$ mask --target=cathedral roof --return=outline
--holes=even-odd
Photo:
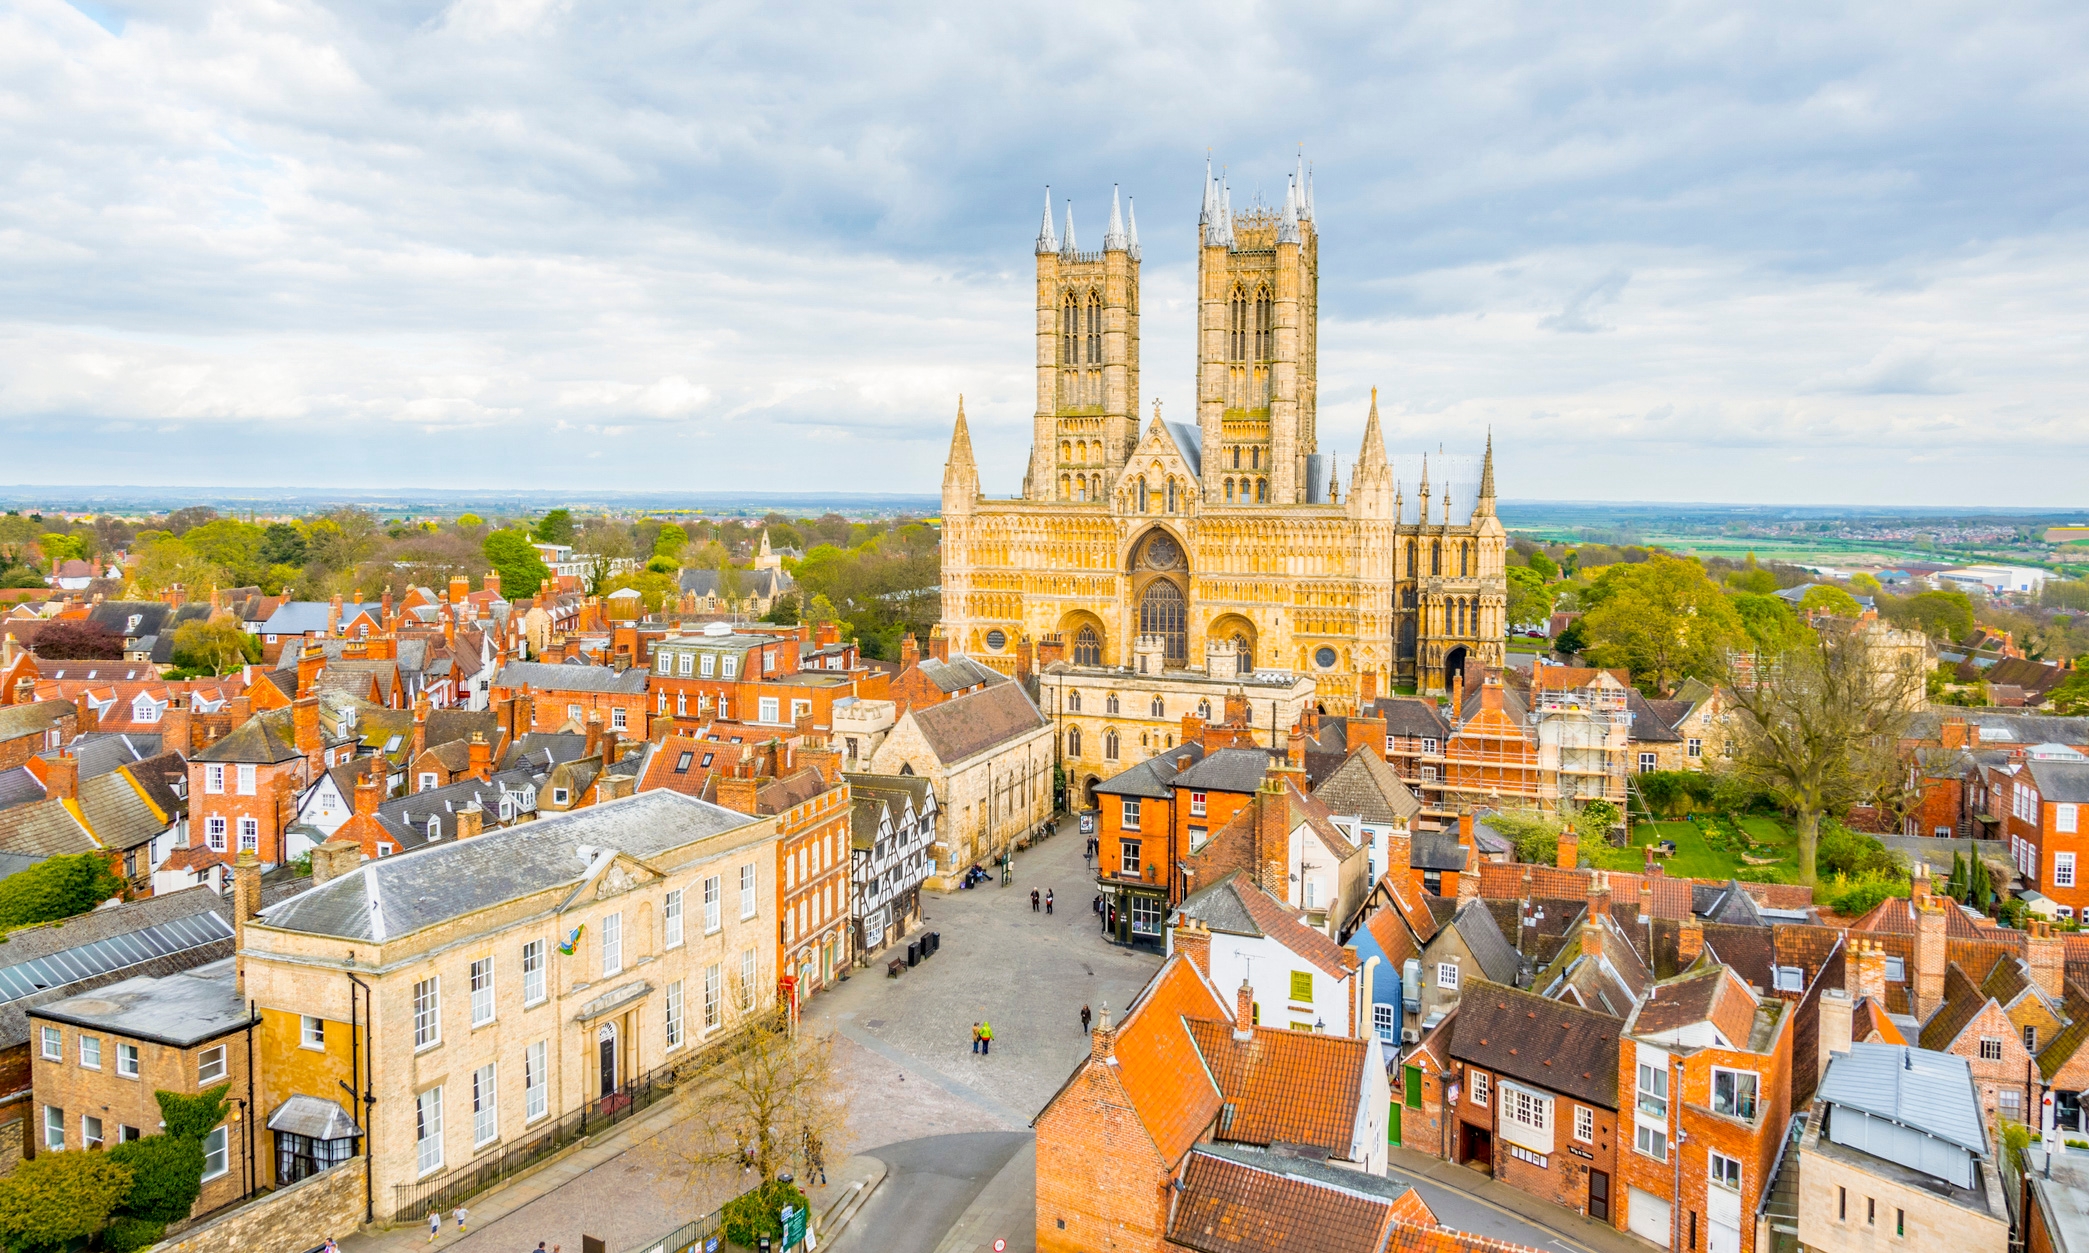
[[[1198,429],[1188,424],[1163,421],[1160,425],[1166,430],[1187,464],[1192,475],[1201,481],[1201,441]]]

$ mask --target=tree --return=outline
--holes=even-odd
[[[53,532],[43,534],[37,542],[47,564],[54,568],[65,560],[83,558],[87,555],[81,536]]]
[[[144,591],[155,592],[179,585],[200,592],[219,585],[231,585],[226,571],[200,554],[183,539],[170,537],[154,540],[144,546],[134,573],[136,583]]]
[[[123,657],[124,638],[110,628],[86,619],[62,619],[43,626],[35,637],[33,651],[40,660],[119,660]]]
[[[1742,568],[1729,574],[1727,578],[1727,585],[1738,593],[1767,596],[1778,590],[1778,581],[1774,573],[1760,567],[1753,552],[1748,552]]]
[[[1627,666],[1635,681],[1666,693],[1685,677],[1718,674],[1727,650],[1746,638],[1731,603],[1696,562],[1657,553],[1643,563],[1617,563],[1606,569],[1590,590],[1594,603],[1581,620],[1589,641],[1589,653],[1598,666]]]
[[[512,601],[532,596],[550,576],[549,570],[524,533],[510,529],[489,534],[482,545],[482,553],[500,577],[501,596]]]
[[[653,556],[663,558],[677,563],[678,568],[682,548],[688,541],[688,535],[680,525],[670,523],[661,527],[654,540],[652,551]]]
[[[1764,788],[1792,813],[1797,833],[1799,872],[1804,883],[1816,881],[1821,820],[1872,798],[1899,773],[1898,742],[1919,702],[1921,674],[1897,664],[1898,656],[1877,643],[1873,632],[1831,624],[1779,652],[1754,652],[1727,677],[1736,713],[1729,753],[1740,775]]]
[[[1577,617],[1569,622],[1554,639],[1553,646],[1557,652],[1571,656],[1581,653],[1587,646],[1587,633],[1581,618]]]
[[[1975,621],[1970,597],[1965,592],[1937,590],[1920,593],[1904,599],[1886,601],[1882,605],[1882,615],[1897,625],[1913,627],[1935,638],[1954,640],[1961,638],[1973,629]]]
[[[606,582],[603,594],[628,588],[636,589],[641,595],[641,603],[646,612],[655,612],[679,598],[680,588],[678,581],[671,575],[649,570],[615,576]]]
[[[292,523],[276,522],[268,525],[263,532],[259,556],[264,563],[271,566],[279,565],[300,566],[309,558],[304,534]]]
[[[1529,567],[1548,583],[1559,577],[1559,567],[1544,551],[1532,551],[1527,558]]]
[[[67,918],[87,912],[124,891],[124,881],[113,873],[106,854],[92,852],[53,856],[0,880],[0,931]]]
[[[0,1239],[15,1253],[55,1253],[98,1232],[132,1184],[132,1171],[109,1153],[57,1152],[19,1163],[8,1177],[0,1180]]]
[[[1774,595],[1743,593],[1729,597],[1752,647],[1759,651],[1778,652],[1795,642],[1804,628],[1788,602]]]
[[[1506,611],[1509,624],[1514,627],[1535,627],[1544,625],[1552,610],[1553,594],[1538,571],[1528,566],[1507,567],[1508,594]]]
[[[1819,584],[1807,590],[1800,600],[1798,610],[1803,615],[1825,614],[1837,617],[1856,618],[1861,612],[1861,606],[1849,592],[1829,584]]]
[[[571,544],[575,533],[575,527],[570,511],[564,508],[549,510],[538,522],[535,528],[535,537],[541,542],[559,544]]]
[[[1877,577],[1865,572],[1857,572],[1850,577],[1849,584],[1855,593],[1870,596],[1876,596],[1882,589],[1882,585]]]
[[[696,1168],[739,1171],[752,1167],[752,1183],[770,1182],[794,1163],[801,1165],[808,1145],[818,1143],[827,1162],[840,1161],[846,1129],[845,1097],[833,1056],[833,1035],[817,1035],[793,1022],[783,1006],[757,1004],[757,993],[735,981],[728,994],[738,1011],[737,1037],[723,1045],[722,1055],[705,1080],[704,1132],[685,1153]]]
[[[205,670],[220,676],[250,660],[258,661],[260,656],[256,637],[250,636],[227,614],[209,619],[186,622],[174,632],[172,659],[176,666],[192,670]],[[255,646],[250,657],[250,643]]]
[[[157,1134],[108,1147],[107,1155],[132,1170],[133,1184],[119,1206],[122,1215],[162,1225],[188,1217],[200,1192],[201,1177],[206,1165],[200,1138],[168,1134]]]

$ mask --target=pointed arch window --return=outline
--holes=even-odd
[[[1196,716],[1201,720],[1209,720],[1211,716],[1211,708],[1208,700],[1200,700],[1197,707],[1197,712]]]
[[[1418,548],[1416,540],[1411,539],[1407,542],[1406,565],[1406,575],[1412,577],[1418,573]]]
[[[1120,702],[1118,697],[1114,692],[1106,696],[1106,705],[1105,710],[1106,714],[1114,716],[1120,714]]]
[[[1071,480],[1069,476],[1062,474],[1059,480],[1059,499],[1066,500],[1071,499]]]
[[[1149,492],[1147,483],[1142,475],[1137,480],[1136,490],[1137,506],[1137,511],[1143,514],[1149,512]]]
[[[1166,717],[1164,697],[1155,694],[1150,703],[1150,716],[1156,719],[1162,719]]]
[[[1247,296],[1243,288],[1235,287],[1229,305],[1229,326],[1227,356],[1229,360],[1244,361],[1247,355],[1249,326],[1249,309]]]
[[[1261,449],[1257,447],[1251,450],[1251,469],[1261,469],[1260,460],[1260,455]]]
[[[1469,575],[1469,561],[1470,551],[1468,545],[1462,542],[1458,545],[1459,561],[1459,573],[1461,577]]]
[[[1080,728],[1075,727],[1067,729],[1065,753],[1068,758],[1079,758],[1081,751],[1081,733]]]
[[[1092,666],[1100,666],[1102,661],[1101,636],[1092,625],[1083,625],[1076,634],[1073,653],[1075,665]]]
[[[1171,477],[1167,482],[1166,495],[1166,512],[1171,514],[1178,511],[1178,481]]]
[[[1157,579],[1146,588],[1139,605],[1139,634],[1162,637],[1167,661],[1177,667],[1185,663],[1187,654],[1186,602],[1181,589],[1167,579]]]
[[[1105,732],[1103,740],[1104,760],[1115,761],[1119,759],[1120,751],[1120,739],[1116,730],[1110,729]]]
[[[1435,539],[1432,543],[1432,550],[1431,571],[1432,575],[1439,575],[1443,574],[1442,561],[1442,542]]]
[[[1086,326],[1087,362],[1098,365],[1102,363],[1102,306],[1099,293],[1091,289],[1088,296]]]
[[[1236,633],[1233,639],[1239,658],[1238,664],[1240,673],[1245,674],[1252,672],[1254,668],[1252,647],[1244,633]]]
[[[1241,448],[1236,445],[1232,450],[1232,464],[1231,468],[1237,470],[1241,468]]]
[[[1271,360],[1274,355],[1273,303],[1270,291],[1266,286],[1258,289],[1255,300],[1254,317],[1255,336],[1254,355],[1257,360]]]
[[[1081,696],[1078,688],[1066,692],[1066,712],[1081,712]]]
[[[1071,365],[1078,363],[1080,321],[1078,297],[1072,292],[1068,292],[1063,299],[1059,358],[1062,364]]]

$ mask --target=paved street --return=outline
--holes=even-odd
[[[1022,1132],[986,1132],[936,1136],[882,1146],[873,1154],[886,1163],[890,1173],[834,1244],[835,1253],[937,1253],[948,1233],[1002,1170],[1028,1145],[1032,1137]],[[1032,1247],[1032,1225],[1027,1224],[1018,1231],[999,1231],[1014,1251]]]

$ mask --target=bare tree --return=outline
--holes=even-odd
[[[791,1018],[786,1008],[773,1004],[760,1005],[736,985],[729,995],[739,1021],[702,1079],[705,1129],[688,1155],[691,1165],[741,1172],[750,1188],[774,1180],[783,1169],[807,1166],[814,1155],[829,1163],[838,1161],[846,1134],[846,1099],[834,1065],[833,1037],[817,1035]]]
[[[1921,700],[1923,676],[1904,651],[1890,647],[1875,626],[1827,618],[1774,655],[1752,654],[1736,658],[1729,679],[1737,719],[1729,753],[1738,773],[1772,793],[1794,813],[1801,881],[1814,882],[1821,818],[1876,799],[1900,777],[1899,742]]]

